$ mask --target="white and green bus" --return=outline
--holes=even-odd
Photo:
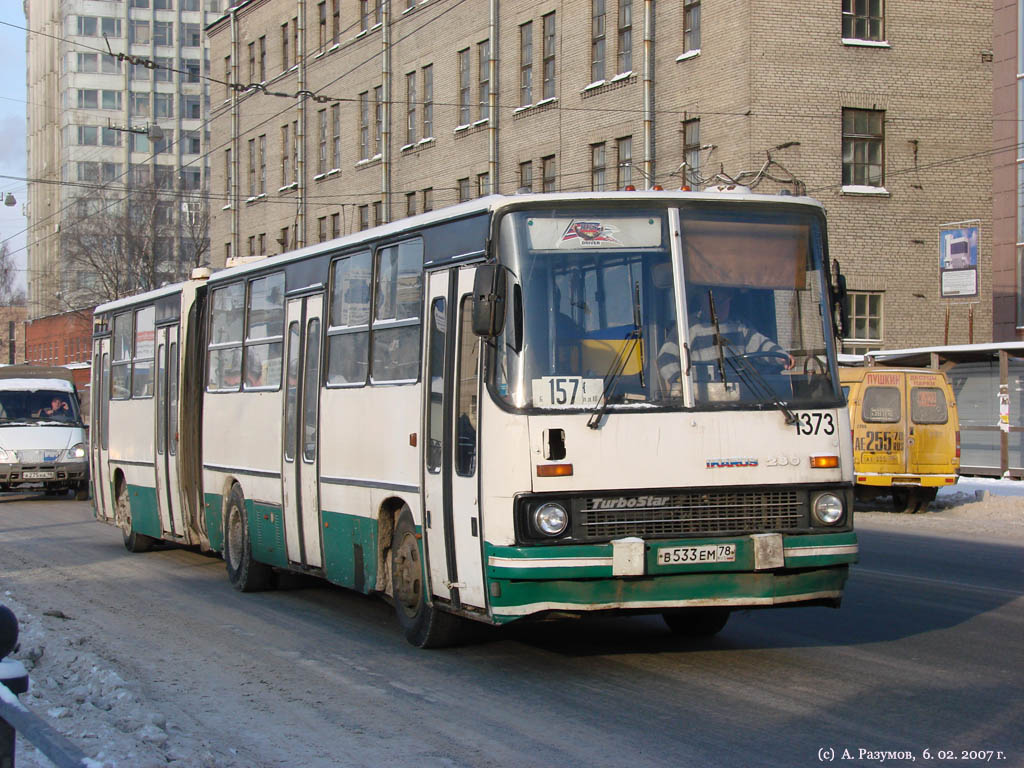
[[[824,212],[813,199],[743,193],[628,192],[490,196],[102,305],[95,312],[91,457],[97,518],[120,526],[127,549],[142,552],[159,539],[223,553],[230,582],[242,592],[272,587],[278,570],[313,574],[345,587],[387,596],[409,641],[423,647],[455,642],[469,621],[492,623],[603,611],[661,613],[672,630],[686,635],[718,632],[733,609],[801,604],[838,606],[858,547],[852,524],[852,451],[848,413],[838,384]]]

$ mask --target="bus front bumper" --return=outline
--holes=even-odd
[[[850,565],[858,560],[857,535],[851,533],[795,535],[771,534],[697,540],[649,541],[626,539],[607,544],[534,547],[498,547],[487,544],[487,572],[492,617],[499,623],[549,611],[580,612],[613,610],[660,611],[686,607],[713,606],[744,608],[789,604],[839,604]],[[671,562],[677,551],[698,557],[734,545],[733,559],[720,562]]]
[[[32,484],[70,488],[88,480],[88,460],[41,464],[0,463],[0,485],[13,486]]]

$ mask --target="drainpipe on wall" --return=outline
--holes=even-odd
[[[488,75],[490,86],[488,100],[488,124],[489,192],[498,193],[498,170],[499,166],[498,149],[498,68],[497,64],[498,50],[498,30],[499,0],[490,0],[489,9],[489,50]]]
[[[232,256],[240,256],[239,245],[240,214],[238,202],[239,166],[239,119],[239,92],[231,88],[231,183],[228,190],[228,204],[230,208]],[[237,9],[233,6],[230,10],[231,26],[231,83],[238,83],[238,46]]]
[[[298,145],[296,176],[298,186],[295,231],[293,238],[294,248],[299,248],[305,245],[305,221],[308,190],[305,181],[305,126],[308,96],[302,95],[299,102],[298,135],[294,138]],[[305,25],[305,1],[298,0],[297,20],[298,28],[297,32],[296,55],[298,62],[297,83],[299,94],[306,90]]]
[[[382,78],[381,151],[381,194],[384,222],[392,221],[391,161],[391,48],[391,21],[390,0],[381,0],[382,4]]]
[[[643,74],[643,120],[644,164],[643,173],[648,189],[652,186],[654,179],[654,63],[653,55],[654,41],[654,0],[644,0],[644,51]]]

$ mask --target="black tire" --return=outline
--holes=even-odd
[[[673,634],[683,637],[696,638],[713,636],[722,630],[728,621],[731,609],[718,607],[694,608],[663,612],[662,617]]]
[[[74,499],[78,501],[84,501],[90,499],[90,489],[88,481],[82,481],[75,490]]]
[[[229,581],[236,590],[243,592],[252,592],[266,590],[273,585],[273,569],[269,566],[253,559],[251,541],[243,494],[239,485],[234,485],[230,492],[224,517],[224,557]]]
[[[127,484],[123,480],[118,483],[115,514],[115,520],[122,531],[124,547],[131,553],[140,553],[149,551],[155,543],[155,539],[147,535],[132,530],[132,519],[129,493],[127,489]]]
[[[894,512],[906,512],[911,504],[911,490],[893,488],[892,493],[892,508]],[[914,511],[912,509],[908,511]]]
[[[402,510],[393,533],[391,551],[391,570],[392,594],[397,618],[407,640],[418,648],[437,648],[457,644],[464,639],[464,619],[436,608],[428,603],[425,570],[414,525],[409,510]]]

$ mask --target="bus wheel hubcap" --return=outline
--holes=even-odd
[[[421,580],[421,572],[419,560],[419,552],[414,537],[410,535],[402,537],[396,552],[394,563],[395,587],[395,598],[409,615],[415,614],[420,604]]]

